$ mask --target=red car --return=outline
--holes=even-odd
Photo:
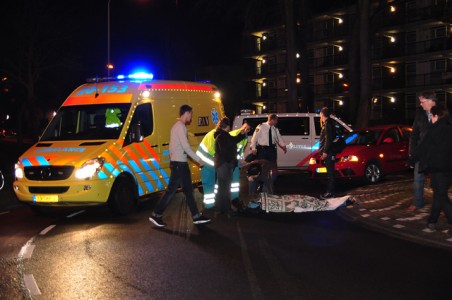
[[[408,170],[408,154],[409,140],[412,129],[408,126],[404,125],[381,125],[353,131],[345,136],[346,145],[342,152],[336,155],[335,172],[336,178],[364,179],[368,183],[376,183],[386,174]],[[317,153],[310,160],[308,170],[312,178],[326,178],[326,169],[323,162]]]

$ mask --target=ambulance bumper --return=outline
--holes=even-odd
[[[36,205],[51,206],[66,206],[71,205],[75,206],[96,205],[106,203],[113,183],[113,179],[109,179],[105,180],[91,180],[65,181],[64,183],[52,182],[15,181],[13,187],[16,195],[19,201]]]

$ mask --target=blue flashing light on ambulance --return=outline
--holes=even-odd
[[[195,149],[204,135],[212,129],[225,113],[218,89],[215,85],[195,82],[159,80],[153,80],[153,76],[142,73],[125,76],[114,81],[104,81],[97,79],[77,88],[68,96],[42,134],[38,142],[21,155],[15,167],[15,179],[13,187],[19,201],[29,204],[32,209],[39,212],[53,206],[82,206],[108,204],[116,214],[125,214],[132,210],[138,200],[150,194],[163,190],[167,187],[170,173],[169,164],[169,151],[170,129],[178,117],[179,106],[187,103],[194,108],[193,122],[187,127],[190,145]],[[200,169],[196,164],[190,163],[193,185],[200,184]]]

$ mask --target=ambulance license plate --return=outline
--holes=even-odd
[[[327,172],[326,167],[319,167],[321,168],[317,168],[316,171],[318,173],[326,173]]]
[[[33,197],[33,201],[35,202],[39,202],[52,203],[58,202],[59,198],[58,199],[58,195],[36,195]]]

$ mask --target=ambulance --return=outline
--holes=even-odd
[[[320,144],[320,134],[321,130],[320,115],[316,113],[276,113],[278,117],[278,124],[276,125],[287,147],[287,153],[285,153],[277,146],[277,164],[279,169],[292,169],[307,170],[309,161],[318,151]],[[247,156],[250,152],[251,139],[257,126],[262,123],[267,122],[268,118],[268,114],[256,114],[251,110],[242,110],[240,115],[235,117],[233,123],[233,129],[240,128],[245,121],[252,128],[248,134],[248,143],[244,155]],[[336,116],[331,115],[337,137],[343,136],[347,133],[352,131],[352,128]]]
[[[169,144],[170,140],[170,130],[179,117],[180,105],[187,104],[193,107],[193,120],[187,127],[189,141],[193,149],[197,148],[204,135],[215,127],[224,114],[224,110],[218,89],[214,84],[193,82],[149,80],[144,76],[119,76],[120,80],[103,82],[99,80],[82,85],[73,91],[59,109],[37,142],[22,155],[15,166],[15,179],[13,187],[19,201],[26,203],[36,212],[42,212],[53,206],[85,206],[107,204],[116,214],[125,214],[131,211],[138,200],[149,194],[165,190],[169,182],[170,170]],[[195,163],[189,160],[193,184],[200,184],[200,169]]]

